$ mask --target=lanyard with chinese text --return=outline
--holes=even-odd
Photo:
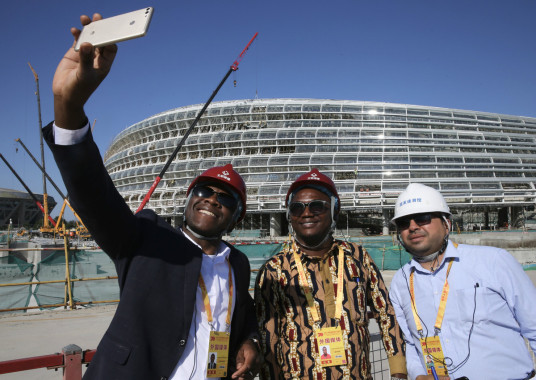
[[[442,323],[444,317],[449,290],[448,277],[454,260],[450,260],[446,274],[444,286],[442,292],[439,306],[438,313],[434,327],[435,329],[435,336],[440,332]],[[418,317],[415,299],[414,282],[414,270],[412,270],[410,276],[410,290],[412,311],[414,316],[415,323],[420,336],[423,337],[423,331],[419,316]]]
[[[214,330],[213,323],[212,310],[211,312],[210,302],[208,294],[205,283],[201,274],[199,276],[199,284],[202,292],[204,304],[208,322],[212,330]],[[229,297],[227,314],[226,319],[226,326],[228,332],[231,325],[231,316],[233,292],[233,283],[231,265],[228,259],[227,262],[229,269]]]
[[[321,321],[318,315],[312,294],[312,288],[309,286],[302,263],[295,244],[294,242],[292,248],[299,276],[299,282],[303,292],[304,292],[312,317],[315,323],[320,323]],[[339,245],[338,260],[338,272],[337,279],[338,277],[337,289],[336,302],[335,317],[338,323],[340,320],[342,313],[343,289],[344,277],[344,253],[343,248]]]

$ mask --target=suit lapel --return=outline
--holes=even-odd
[[[183,297],[179,300],[182,305],[183,313],[183,321],[191,321],[186,328],[189,329],[196,305],[196,299],[199,275],[201,270],[202,258],[202,251],[187,239],[183,237],[185,241],[184,247],[191,251],[192,258],[185,265],[183,274],[184,278],[182,285],[182,293],[178,287],[177,294],[183,294]]]

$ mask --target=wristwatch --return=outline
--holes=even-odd
[[[248,339],[253,342],[259,352],[261,352],[261,350],[260,341],[256,338],[252,338],[254,337]]]

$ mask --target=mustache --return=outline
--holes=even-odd
[[[413,232],[410,232],[409,236],[408,236],[409,238],[416,237],[425,237],[426,235],[427,234],[422,231],[417,231]]]

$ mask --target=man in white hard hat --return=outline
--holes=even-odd
[[[362,379],[371,380],[372,367],[369,358],[370,338],[368,328],[369,319],[367,311],[368,306],[381,327],[381,335],[389,362],[392,379],[406,379],[404,341],[387,294],[387,289],[380,272],[365,249],[357,244],[334,239],[333,234],[340,209],[340,201],[334,182],[327,176],[314,169],[297,178],[290,186],[286,198],[287,216],[293,232],[291,240],[259,270],[255,290],[255,296],[261,341],[261,347],[265,357],[265,363],[260,373],[261,380],[292,379],[309,380],[326,379],[339,380]]]
[[[411,184],[398,197],[392,222],[396,225],[398,237],[403,247],[411,254],[413,259],[396,273],[391,284],[390,297],[396,312],[396,316],[405,336],[407,347],[407,366],[409,376],[416,380],[434,379],[434,370],[440,379],[457,379],[461,378],[494,380],[515,379],[529,379],[535,376],[534,365],[524,339],[529,340],[532,351],[536,351],[536,289],[517,261],[505,250],[492,247],[456,244],[449,240],[451,212],[443,197],[436,189],[420,184]],[[433,366],[428,359],[428,369],[426,359],[429,355],[433,360]]]

